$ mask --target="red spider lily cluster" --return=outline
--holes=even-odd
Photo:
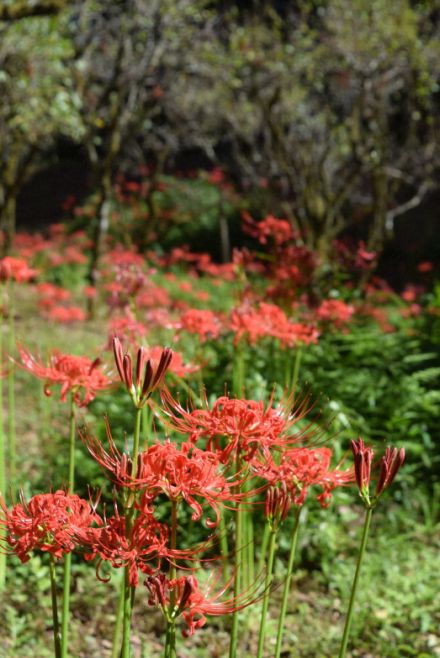
[[[318,500],[322,507],[328,507],[334,488],[356,482],[365,503],[371,507],[391,483],[404,460],[404,450],[388,449],[382,459],[374,497],[370,498],[369,490],[373,453],[361,440],[353,442],[354,468],[331,467],[332,453],[331,447],[319,445],[320,431],[306,418],[310,409],[307,397],[298,402],[288,397],[276,405],[272,396],[268,402],[222,396],[209,405],[206,399],[200,408],[186,408],[176,400],[165,385],[165,377],[172,366],[173,352],[165,347],[153,358],[146,348],[139,346],[134,359],[124,351],[119,338],[113,338],[114,358],[121,382],[133,402],[136,419],[133,451],[118,449],[107,420],[107,446],[89,431],[80,431],[83,443],[116,487],[113,514],[97,513],[97,506],[69,492],[57,491],[53,494],[39,494],[8,509],[2,502],[1,524],[4,529],[4,546],[24,563],[36,549],[48,553],[55,559],[77,550],[88,561],[95,561],[98,579],[108,580],[109,569],[125,569],[127,593],[123,601],[130,601],[144,580],[148,603],[160,609],[171,627],[180,616],[185,624],[183,635],[188,636],[204,626],[207,616],[233,614],[268,594],[256,580],[227,594],[233,578],[218,585],[220,571],[213,570],[207,585],[200,588],[193,562],[197,556],[215,544],[210,533],[204,543],[186,548],[179,547],[180,521],[184,506],[188,506],[193,523],[202,523],[209,533],[218,529],[225,514],[238,515],[263,512],[272,532],[277,532],[293,506],[298,510],[305,504],[309,489],[319,487]],[[61,384],[61,401],[71,392],[73,401],[80,406],[89,403],[99,390],[107,388],[112,382],[99,368],[99,361],[53,352],[48,366],[39,363],[25,348],[19,348],[23,367],[48,385]],[[157,440],[149,445],[139,441],[140,412],[147,405],[167,430],[184,436],[183,440]],[[160,517],[164,502],[171,510],[166,520]],[[160,390],[160,402],[154,401],[153,392]],[[124,618],[131,615],[131,608],[124,609]],[[105,562],[108,566],[104,575],[102,566]],[[185,575],[178,575],[177,569],[184,570]]]
[[[23,563],[38,549],[58,560],[74,551],[96,564],[97,577],[106,581],[114,569],[125,570],[125,587],[132,591],[123,601],[133,600],[135,588],[145,592],[148,603],[160,609],[170,625],[180,616],[185,624],[184,635],[191,635],[205,624],[207,616],[230,614],[252,604],[272,589],[228,573],[219,584],[221,569],[214,568],[206,586],[199,585],[209,569],[194,567],[203,553],[210,551],[205,564],[244,560],[252,532],[225,555],[213,557],[217,534],[222,540],[233,525],[237,541],[238,527],[253,518],[276,534],[292,511],[298,520],[300,511],[314,495],[322,508],[328,508],[335,489],[356,483],[365,506],[371,510],[392,482],[404,461],[404,451],[388,447],[379,464],[374,492],[370,492],[374,454],[360,439],[352,444],[354,466],[333,462],[333,450],[321,441],[323,433],[311,420],[309,398],[295,399],[287,393],[279,403],[276,389],[266,402],[245,397],[245,386],[234,386],[235,393],[209,397],[200,389],[198,395],[187,382],[207,364],[215,340],[247,352],[247,357],[269,348],[286,361],[315,345],[326,332],[344,332],[361,318],[373,318],[386,332],[393,329],[385,307],[394,294],[377,279],[365,287],[363,300],[357,301],[347,285],[337,299],[332,289],[315,296],[313,282],[320,261],[287,221],[270,215],[259,222],[244,214],[244,232],[258,243],[258,250],[236,249],[231,263],[218,265],[206,254],[195,254],[181,247],[162,257],[152,254],[145,258],[131,249],[112,244],[100,266],[97,287],[82,290],[81,303],[98,296],[107,302],[108,320],[105,349],[114,351],[115,372],[132,402],[135,422],[122,437],[112,432],[106,419],[106,437],[96,436],[92,429],[80,429],[81,441],[112,483],[114,503],[98,513],[97,506],[74,495],[72,490],[40,494],[9,509],[2,502],[1,521],[5,550],[15,553]],[[99,361],[54,350],[46,364],[21,346],[19,350],[23,368],[44,382],[46,395],[58,384],[62,403],[70,394],[72,403],[84,408],[102,391],[117,383]],[[0,279],[29,283],[37,276],[33,264],[42,262],[42,268],[85,263],[77,245],[86,245],[85,235],[77,234],[71,246],[63,228],[53,228],[50,238],[18,239],[15,246],[21,257],[0,260]],[[43,280],[34,288],[42,316],[63,323],[86,320],[87,313],[74,303],[75,293]],[[360,244],[355,254],[340,250],[351,267],[366,272],[376,257]],[[232,305],[214,308],[219,277],[234,282],[237,295]],[[401,295],[402,315],[410,318],[418,314],[420,290],[408,289]],[[183,522],[189,518],[206,533],[199,545],[189,547]],[[188,279],[182,284],[172,267],[188,267]],[[156,346],[167,343],[171,332],[181,352]],[[184,403],[175,390],[176,383],[192,397]],[[291,390],[296,391],[296,376],[286,376]],[[58,245],[65,262],[51,252]],[[148,436],[159,427],[164,437]],[[125,187],[120,194],[140,190]],[[124,610],[124,618],[130,618],[130,609]],[[234,595],[227,594],[234,581]]]
[[[36,269],[31,268],[25,260],[9,256],[7,256],[0,260],[0,281],[4,282],[7,281],[14,281],[20,283],[28,282],[36,277],[38,273]]]
[[[23,563],[29,560],[32,552],[36,549],[50,553],[57,558],[83,545],[83,536],[96,524],[101,524],[101,520],[89,502],[75,495],[60,490],[53,493],[40,494],[32,497],[29,502],[25,501],[23,495],[20,503],[8,510],[2,500],[1,507],[3,514],[0,518],[0,523],[6,530],[7,544]]]
[[[61,385],[60,396],[61,401],[65,403],[68,393],[72,393],[77,406],[87,406],[95,397],[98,391],[109,388],[113,382],[100,368],[100,359],[91,360],[87,357],[64,354],[55,350],[51,355],[47,366],[40,362],[25,348],[20,347],[19,351],[23,367],[37,377],[45,382],[45,394],[50,396],[52,386],[57,384]]]

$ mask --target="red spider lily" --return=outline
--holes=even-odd
[[[173,350],[171,360],[169,366],[168,371],[177,377],[182,378],[199,370],[201,366],[190,363],[184,363],[182,355],[180,353]],[[162,348],[158,346],[147,348],[148,352],[148,358],[157,363],[160,361],[160,357],[162,352]]]
[[[14,552],[23,563],[29,560],[31,551],[37,549],[48,552],[58,558],[64,554],[73,551],[78,545],[78,537],[91,529],[93,525],[101,522],[92,505],[87,501],[75,495],[60,490],[53,493],[40,494],[32,497],[28,504],[21,493],[21,502],[9,510],[5,507],[4,502],[0,501],[3,517],[0,517],[0,523],[7,530],[6,541]]]
[[[189,309],[183,313],[177,326],[180,329],[192,334],[197,334],[203,342],[209,339],[218,337],[220,333],[221,327],[218,317],[214,312],[209,310]]]
[[[66,301],[66,300],[71,298],[71,292],[63,288],[47,282],[44,282],[37,285],[37,291],[40,296],[39,305],[42,308],[49,308],[53,306],[58,302]]]
[[[376,487],[376,496],[381,495],[383,491],[391,485],[398,472],[405,460],[405,451],[402,447],[401,449],[387,447],[385,454],[382,458],[380,472]]]
[[[269,487],[266,493],[265,508],[265,515],[272,529],[277,530],[285,519],[286,519],[292,502],[291,497],[284,482],[282,482],[280,487]]]
[[[161,396],[163,405],[164,421],[171,429],[189,435],[189,440],[195,443],[200,440],[205,440],[207,449],[216,451],[222,463],[226,463],[232,454],[238,451],[245,461],[249,461],[257,452],[269,455],[271,448],[311,438],[313,431],[309,425],[295,435],[290,434],[293,426],[308,413],[308,401],[306,397],[299,402],[296,409],[292,409],[293,398],[289,398],[275,407],[272,406],[272,396],[266,407],[263,401],[230,398],[226,395],[218,398],[210,409],[205,400],[205,408],[200,409],[186,410],[173,398],[168,390],[164,389]]]
[[[82,308],[75,306],[64,307],[62,306],[54,306],[47,311],[46,316],[49,319],[53,320],[62,324],[70,324],[76,322],[83,322],[86,320],[87,316],[85,312]]]
[[[207,527],[216,527],[219,521],[219,505],[223,506],[244,496],[251,496],[254,492],[243,494],[234,493],[242,483],[239,475],[234,479],[226,477],[216,453],[196,448],[190,443],[184,443],[178,446],[168,441],[164,444],[157,443],[140,453],[135,471],[129,456],[120,452],[113,441],[108,423],[106,421],[106,431],[110,451],[106,451],[101,442],[95,437],[87,433],[80,432],[81,438],[95,460],[110,473],[113,480],[119,486],[132,489],[145,490],[140,504],[143,510],[150,507],[152,499],[159,494],[164,494],[170,499],[176,501],[184,500],[193,510],[192,519],[198,521],[202,517],[204,504],[210,506],[216,516],[215,520],[207,519]]]
[[[327,507],[330,501],[332,490],[338,486],[344,485],[354,481],[354,469],[342,470],[338,468],[330,470],[332,450],[326,447],[316,448],[294,448],[283,451],[279,465],[272,459],[268,462],[260,464],[254,460],[252,464],[254,470],[258,475],[266,480],[273,486],[281,483],[282,487],[286,487],[293,503],[300,506],[304,504],[309,487],[317,485],[324,490],[317,498],[322,507]]]
[[[354,307],[340,300],[333,299],[329,299],[323,301],[317,310],[316,314],[321,321],[332,322],[339,328],[347,324],[350,320],[355,311]]]
[[[315,327],[296,322],[291,322],[281,308],[274,304],[269,304],[261,302],[258,309],[251,308],[245,305],[232,311],[230,325],[231,330],[235,332],[235,344],[244,336],[252,345],[263,338],[270,337],[278,339],[283,347],[292,347],[300,343],[305,344],[316,343],[319,335]]]
[[[112,346],[113,337],[117,337],[121,340],[122,339],[133,346],[137,346],[142,338],[144,338],[147,334],[147,329],[144,323],[138,321],[131,315],[133,314],[127,312],[123,317],[115,317],[111,319],[109,327],[109,348],[113,347]]]
[[[370,497],[370,492],[369,492],[371,476],[372,461],[374,453],[371,447],[366,447],[362,439],[360,438],[356,441],[352,441],[351,444],[355,465],[356,480],[360,494],[366,506],[370,508],[375,506],[380,496],[392,483],[405,460],[405,449],[400,449],[387,447],[385,453],[382,457],[380,463],[380,470],[376,485],[374,496]]]
[[[193,575],[170,580],[163,574],[146,578],[145,584],[150,594],[148,604],[160,607],[164,613],[174,619],[181,615],[186,623],[187,628],[181,632],[184,637],[192,636],[195,632],[206,624],[206,616],[218,616],[229,615],[236,611],[241,610],[259,600],[262,596],[257,591],[258,584],[235,597],[220,600],[231,585],[233,578],[217,591],[213,591],[219,579],[219,574],[212,575],[204,589],[201,589],[197,580]],[[169,612],[166,611],[170,604],[170,593],[174,591],[174,609]]]
[[[354,460],[354,466],[357,485],[361,493],[367,491],[368,491],[370,483],[372,463],[374,452],[371,447],[366,447],[362,439],[360,438],[356,441],[352,441],[351,444]]]
[[[130,354],[123,354],[122,346],[119,338],[114,337],[113,342],[113,348],[116,365],[121,379],[130,395],[136,407],[140,408],[144,406],[151,394],[161,385],[172,360],[172,350],[169,348],[163,348],[160,359],[157,365],[149,358],[146,348],[142,347],[138,347],[135,370],[133,369]]]
[[[417,266],[417,270],[422,273],[425,273],[433,271],[434,267],[433,263],[429,261],[423,261],[425,262],[420,262]]]
[[[223,468],[217,454],[208,450],[202,450],[196,447],[191,443],[183,443],[179,446],[167,440],[165,444],[156,444],[150,447],[140,455],[137,479],[147,488],[142,498],[146,505],[156,495],[163,493],[170,499],[176,501],[184,500],[193,510],[192,518],[195,522],[201,519],[204,505],[208,505],[215,513],[215,520],[207,519],[206,523],[209,528],[216,527],[220,520],[220,505],[227,505],[244,497],[251,497],[256,492],[236,493],[242,484],[242,479],[238,473],[234,478],[225,476]]]
[[[269,215],[257,223],[245,210],[242,214],[243,225],[242,223],[243,232],[251,236],[257,238],[260,244],[265,245],[271,239],[278,246],[290,241],[295,237],[292,227],[289,221],[285,219],[279,219]]]
[[[0,260],[0,281],[5,281],[12,280],[21,283],[27,282],[34,278],[38,274],[37,270],[30,268],[25,260],[7,256]]]
[[[136,296],[136,308],[166,307],[171,305],[171,299],[167,290],[159,286],[155,286],[150,283],[150,284],[143,288]]]
[[[99,576],[99,570],[103,561],[108,562],[115,568],[129,567],[130,585],[136,587],[139,581],[138,570],[149,576],[159,568],[161,559],[173,557],[173,553],[167,547],[169,535],[168,527],[156,520],[152,512],[145,508],[138,514],[133,523],[129,537],[127,537],[125,517],[119,515],[116,505],[115,507],[115,516],[105,521],[102,527],[90,529],[87,533],[82,533],[82,547],[88,551],[85,556],[86,560],[91,560],[98,556],[96,571],[99,580],[106,580]]]
[[[91,360],[87,357],[64,354],[58,351],[53,351],[49,360],[49,365],[45,366],[41,363],[23,347],[19,347],[20,356],[24,368],[40,379],[45,380],[45,395],[51,396],[50,386],[57,384],[61,384],[61,401],[65,403],[68,392],[74,393],[74,402],[78,407],[86,406],[93,400],[99,390],[107,389],[114,382],[99,369],[100,359]],[[81,390],[85,391],[81,399]]]

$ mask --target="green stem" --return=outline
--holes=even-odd
[[[301,362],[302,354],[302,347],[303,346],[299,345],[296,352],[295,356],[291,386],[291,393],[295,393],[298,380],[300,366]]]
[[[260,624],[257,655],[257,658],[262,658],[263,654],[266,629],[266,619],[269,605],[270,593],[273,576],[273,566],[276,547],[276,542],[277,532],[271,529],[269,540],[267,565],[266,569],[265,584]]]
[[[167,658],[176,658],[176,640],[175,617],[176,597],[174,588],[170,592],[170,600],[167,617],[167,622],[164,657]],[[171,526],[170,547],[171,551],[175,551],[177,544],[178,512],[178,500],[171,500]],[[171,580],[176,580],[177,572],[175,564],[171,562],[169,576]]]
[[[0,495],[6,500],[6,471],[5,448],[4,423],[3,422],[3,382],[0,376]],[[3,591],[5,585],[6,575],[6,555],[2,550],[0,553],[0,591]],[[0,367],[3,362],[3,337],[2,326],[0,326]]]
[[[61,658],[67,658],[68,654],[68,633],[69,629],[70,597],[71,569],[72,554],[69,553],[65,555],[64,562],[63,585],[62,616],[61,651]],[[70,395],[69,441],[69,454],[68,477],[68,492],[73,495],[74,487],[75,463],[75,420],[74,395],[73,390]]]
[[[142,432],[144,436],[144,442],[143,449],[146,450],[148,449],[149,437],[151,433],[153,422],[153,414],[151,409],[149,405],[145,404],[142,408]]]
[[[56,587],[56,577],[55,560],[52,554],[49,557],[49,566],[51,589],[51,598],[52,610],[53,626],[54,646],[55,658],[61,658],[61,641],[57,602]]]
[[[176,647],[176,634],[175,619],[167,619],[166,635],[165,642],[164,658],[177,658]]]
[[[118,658],[119,654],[119,645],[121,637],[123,614],[124,609],[125,589],[125,579],[123,573],[119,583],[119,592],[118,601],[115,624],[113,634],[112,647],[112,651],[111,658]]]
[[[234,580],[234,599],[238,600],[240,589],[242,574],[242,557],[241,553],[242,549],[243,519],[242,510],[239,502],[237,501],[235,523],[235,553],[234,557],[235,561]],[[236,658],[237,654],[238,629],[239,621],[239,611],[235,610],[233,614],[230,641],[229,654],[229,658]],[[236,473],[240,472],[241,462],[239,453],[237,450],[236,463]]]
[[[122,641],[121,658],[130,658],[131,649],[130,645],[131,623],[135,590],[130,583],[130,565],[126,565],[124,573],[124,598],[122,628],[123,634]],[[132,464],[132,475],[136,475],[139,451],[140,433],[142,413],[142,408],[136,408],[133,441]],[[134,502],[131,495],[129,495],[129,503],[125,510],[126,538],[131,545],[135,510],[133,506]]]
[[[258,564],[258,574],[262,573],[266,560],[268,546],[270,533],[270,527],[267,522],[264,527],[260,556]]]
[[[362,536],[360,548],[353,582],[351,592],[345,624],[339,654],[339,658],[345,658],[348,641],[354,610],[354,604],[360,573],[361,567],[365,552],[368,536],[373,510],[373,508],[368,508],[366,513]]]
[[[279,658],[280,657],[284,628],[285,619],[287,611],[288,599],[290,591],[290,586],[292,577],[294,561],[296,550],[301,507],[295,509],[294,525],[292,531],[290,551],[288,561],[286,578],[284,586],[282,601],[279,617],[276,642],[275,658]]]
[[[233,367],[233,392],[236,397],[242,397],[244,390],[244,374],[245,370],[244,355],[244,349],[243,342],[240,340],[237,345],[235,351],[235,355]]]
[[[11,363],[8,372],[8,441],[9,463],[9,476],[11,491],[12,501],[15,502],[16,496],[16,442],[15,419],[15,369]],[[14,312],[12,302],[12,288],[9,298],[9,308],[8,321],[9,327],[8,346],[9,356],[13,355],[15,347],[15,339]]]
[[[132,465],[132,476],[135,477],[137,469],[137,464],[139,452],[140,434],[142,414],[142,409],[136,408],[135,421],[134,433],[133,440]]]
[[[230,575],[228,559],[229,555],[229,550],[226,531],[225,512],[224,508],[221,512],[219,525],[220,545],[221,557],[222,561],[223,580],[228,583]]]

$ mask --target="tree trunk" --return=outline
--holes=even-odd
[[[388,195],[387,176],[380,167],[373,174],[373,187],[374,209],[373,223],[369,232],[368,243],[368,248],[373,251],[380,253],[383,249],[386,237],[386,223]]]

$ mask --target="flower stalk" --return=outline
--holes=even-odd
[[[55,560],[53,555],[49,555],[49,569],[51,588],[51,600],[53,624],[54,648],[55,658],[61,658],[61,639],[58,615],[57,597],[56,588],[56,573]]]
[[[65,555],[64,562],[63,587],[62,614],[61,651],[61,658],[67,658],[68,654],[68,638],[69,626],[70,604],[71,565],[72,554],[70,552]],[[75,395],[73,389],[70,394],[69,431],[69,452],[68,475],[68,490],[69,494],[73,494],[74,488],[75,461]]]
[[[122,612],[123,616],[122,627],[122,643],[121,658],[130,658],[130,643],[131,623],[134,599],[135,592],[135,588],[131,586],[130,579],[130,565],[126,565],[124,575],[124,603]],[[138,461],[142,412],[142,407],[136,407],[133,440],[132,465],[132,476],[135,476]],[[126,500],[125,517],[126,536],[130,545],[132,538],[132,534],[135,510],[133,496],[129,493]]]
[[[263,658],[264,642],[266,631],[266,621],[273,577],[273,567],[276,547],[277,529],[272,528],[270,532],[268,550],[268,554],[264,587],[264,592],[261,616],[258,643],[257,658]]]
[[[354,605],[359,579],[361,568],[365,553],[371,520],[373,511],[373,507],[368,507],[366,512],[360,548],[353,582],[350,597],[344,628],[343,635],[341,642],[338,658],[345,658],[348,641],[351,627],[354,610]]]
[[[286,616],[292,576],[297,544],[299,523],[300,517],[301,507],[297,507],[295,510],[293,530],[292,531],[289,556],[281,606],[278,625],[275,651],[274,658],[280,658]]]

